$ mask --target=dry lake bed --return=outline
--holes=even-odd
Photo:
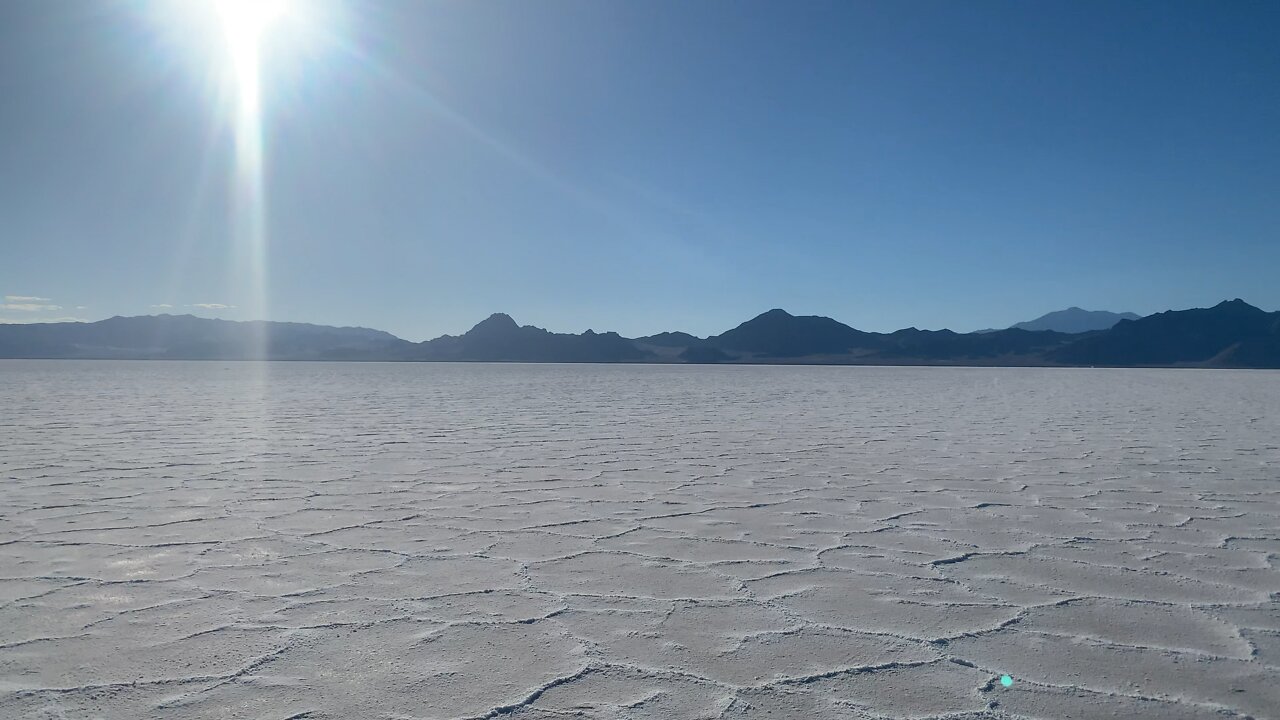
[[[1256,371],[0,361],[0,717],[8,719],[171,718],[319,719],[826,718],[1280,718],[1280,372]]]

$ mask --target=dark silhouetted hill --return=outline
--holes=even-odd
[[[1134,320],[1124,320],[1109,330],[1088,336],[1048,354],[1047,359],[1064,364],[1122,366],[1196,365],[1222,367],[1280,367],[1280,312],[1268,313],[1236,298],[1208,308],[1164,312]]]
[[[1015,329],[978,333],[958,333],[948,330],[931,331],[909,328],[881,336],[878,350],[870,359],[877,359],[888,364],[909,360],[936,363],[952,363],[967,362],[985,365],[998,360],[1014,365],[1041,364],[1041,353],[1072,341],[1072,335],[1054,332],[1039,332]]]
[[[704,340],[685,332],[664,332],[655,335],[635,338],[636,343],[651,345],[661,347],[690,347],[699,345],[704,343]]]
[[[710,345],[701,344],[685,348],[676,356],[683,362],[695,364],[708,364],[734,361],[735,357],[719,349]]]
[[[790,363],[808,358],[812,361],[835,363],[933,364],[990,363],[999,360],[1018,365],[1039,363],[1039,353],[1069,341],[1071,336],[1058,333],[1017,330],[998,331],[987,334],[962,334],[947,330],[922,330],[910,328],[887,334],[860,331],[829,318],[818,316],[794,316],[775,308],[721,335],[708,338],[704,344],[721,352],[713,356],[705,346],[699,354],[687,353],[680,357],[691,362],[762,361],[773,360]]]
[[[874,338],[872,334],[859,331],[830,318],[819,316],[794,316],[781,309],[772,309],[718,336],[708,338],[707,344],[726,351],[733,351],[761,357],[792,358],[813,355],[844,354],[856,348],[869,346]]]
[[[1033,366],[1055,365],[1243,367],[1280,368],[1280,312],[1267,313],[1238,299],[1209,308],[1166,312],[1142,318],[1122,320],[1109,329],[1080,333],[1011,329],[977,334],[909,328],[886,334],[860,331],[825,316],[794,316],[780,309],[771,310],[721,334],[704,339],[682,332],[667,332],[632,340],[613,332],[565,334],[517,324],[510,316],[496,313],[460,336],[445,336],[415,344],[377,330],[281,322],[241,322],[172,315],[115,318],[88,323],[0,324],[0,358],[369,360],[418,361],[750,363]]]
[[[261,358],[297,360],[394,359],[405,354],[413,345],[386,332],[362,328],[344,328],[289,322],[243,322],[203,318],[187,315],[160,315],[133,317],[115,317],[93,323],[57,323],[0,325],[0,356],[35,358],[132,359],[248,359]]]
[[[445,336],[420,343],[412,358],[420,360],[487,361],[498,362],[633,362],[647,360],[651,355],[638,347],[636,343],[612,332],[598,333],[588,330],[581,335],[552,333],[544,329],[531,326],[520,326],[508,315],[497,312],[461,336]]]

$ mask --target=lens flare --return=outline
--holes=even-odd
[[[262,43],[270,28],[286,14],[289,8],[285,0],[215,0],[215,7],[220,20],[235,84],[235,112],[234,116],[235,164],[232,192],[233,229],[238,258],[245,277],[245,304],[253,319],[266,320],[268,315],[267,298],[267,207],[263,142],[262,95]],[[260,357],[267,355],[267,340],[264,328],[251,352]]]

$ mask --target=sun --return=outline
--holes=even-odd
[[[242,94],[249,89],[256,92],[257,79],[260,69],[262,43],[268,31],[290,11],[289,3],[284,0],[212,0],[220,22],[229,58]]]
[[[262,97],[263,47],[268,34],[292,9],[288,0],[210,0],[219,20],[234,81],[235,110],[234,117],[235,159],[232,217],[234,242],[246,285],[240,293],[246,306],[257,317],[267,317],[267,214]],[[263,344],[260,350],[265,353],[265,336],[260,339]]]
[[[235,48],[258,42],[264,32],[284,15],[288,9],[288,3],[283,0],[213,0],[215,8],[221,20],[229,43]]]

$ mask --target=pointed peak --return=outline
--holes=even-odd
[[[1216,309],[1242,311],[1252,311],[1263,312],[1258,308],[1251,305],[1240,298],[1236,298],[1232,300],[1224,300],[1213,308]]]
[[[764,318],[788,318],[795,317],[786,311],[780,308],[774,308],[757,316],[757,319]]]
[[[519,327],[512,317],[504,313],[495,313],[473,327],[470,332],[497,332],[514,329]]]

